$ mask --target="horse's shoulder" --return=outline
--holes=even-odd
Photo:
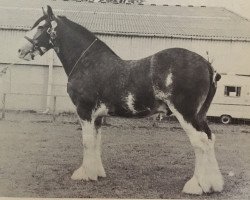
[[[89,101],[93,101],[96,97],[96,91],[94,87],[90,87],[85,84],[84,82],[79,80],[80,81],[69,81],[67,84],[67,92],[72,100],[73,102],[80,101],[84,101],[88,102]]]

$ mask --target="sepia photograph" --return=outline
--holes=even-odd
[[[250,199],[250,0],[0,0],[0,179],[0,199],[168,199]]]

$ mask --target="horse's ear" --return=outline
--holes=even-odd
[[[43,15],[47,15],[47,14],[42,6]]]
[[[53,13],[52,9],[48,4],[47,6],[47,14],[50,21],[53,21],[55,17]]]

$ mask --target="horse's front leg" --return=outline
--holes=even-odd
[[[100,177],[106,177],[106,174],[102,163],[101,154],[101,135],[102,137],[101,132],[101,126],[103,118],[102,117],[98,117],[95,121],[95,127],[97,132],[96,143],[96,157],[97,171],[97,175]]]
[[[83,120],[80,116],[80,120],[82,128],[83,150],[83,160],[82,164],[79,169],[76,170],[73,174],[71,178],[74,180],[97,180],[98,176],[101,177],[105,177],[106,175],[102,164],[101,155],[101,129],[100,131],[101,125],[101,117],[92,118],[91,120]]]

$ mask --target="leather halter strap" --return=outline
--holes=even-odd
[[[33,50],[38,50],[40,55],[42,56],[44,53],[41,48],[41,46],[40,48],[37,44],[37,42],[36,42],[30,38],[26,36],[23,37],[30,42],[32,45],[33,43],[34,48],[33,46]]]

